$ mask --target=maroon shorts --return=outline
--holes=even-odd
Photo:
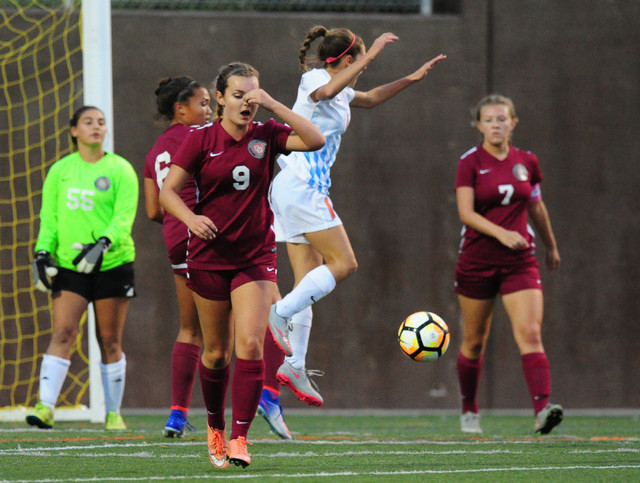
[[[228,270],[202,270],[189,268],[187,275],[187,287],[202,297],[207,299],[221,301],[230,300],[230,295],[232,291],[244,284],[255,281],[268,281],[277,282],[277,271],[274,265],[264,264],[266,265],[256,265],[240,269]]]
[[[187,271],[186,255],[187,249],[187,242],[185,239],[184,242],[178,244],[168,248],[168,254],[174,274],[186,275]]]
[[[484,264],[480,262],[458,261],[455,274],[455,292],[467,297],[477,299],[490,299],[496,296],[498,292],[502,295],[528,289],[542,289],[538,263],[535,257],[530,257],[516,264],[501,266],[490,264]]]

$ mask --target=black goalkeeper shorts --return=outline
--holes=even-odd
[[[52,292],[64,290],[78,294],[90,302],[102,299],[122,297],[131,298],[136,296],[134,280],[134,272],[133,261],[122,265],[113,269],[87,274],[78,272],[60,267],[58,267],[58,274],[53,278],[52,285]]]

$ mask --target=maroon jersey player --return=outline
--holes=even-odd
[[[187,422],[187,416],[203,343],[197,312],[192,294],[186,285],[186,251],[188,235],[186,226],[172,215],[163,211],[159,203],[158,195],[170,168],[172,158],[193,125],[201,125],[210,121],[212,114],[210,106],[210,96],[207,89],[189,77],[180,76],[162,79],[155,92],[158,120],[168,120],[170,124],[157,140],[146,156],[144,168],[144,187],[146,212],[150,219],[163,224],[163,236],[173,271],[179,310],[180,326],[171,354],[171,412],[164,428],[164,436],[169,437],[182,437],[186,428],[194,428]],[[196,201],[196,186],[192,178],[185,183],[180,195],[187,206],[194,208]]]
[[[546,265],[551,272],[559,266],[560,258],[546,207],[542,199],[539,184],[543,177],[536,156],[511,146],[511,137],[518,120],[511,99],[498,95],[491,95],[481,100],[475,110],[475,124],[483,137],[482,144],[465,153],[459,161],[455,187],[459,216],[464,225],[455,276],[455,285],[463,321],[463,338],[458,358],[458,373],[462,397],[461,428],[463,432],[481,433],[476,395],[487,340],[489,335],[495,297],[499,293],[512,325],[515,340],[519,348],[524,375],[532,400],[535,417],[535,430],[543,434],[549,433],[562,419],[563,411],[560,405],[549,403],[550,389],[549,365],[541,339],[543,300],[538,263],[535,257],[534,233],[528,223],[529,218],[541,237],[546,249]]]
[[[188,234],[186,227],[182,222],[169,213],[162,212],[158,200],[158,195],[171,164],[171,159],[192,127],[179,121],[170,125],[158,139],[146,156],[146,160],[144,168],[144,178],[150,182],[145,182],[145,187],[150,186],[152,193],[146,197],[147,214],[150,218],[163,224],[163,237],[174,273],[186,274],[186,264],[185,257]],[[192,210],[196,206],[196,187],[194,179],[190,178],[179,195]],[[204,121],[198,124],[204,124],[210,121],[208,116]],[[207,93],[206,100],[210,99]]]
[[[245,467],[251,463],[246,438],[260,400],[264,377],[263,346],[269,310],[276,288],[275,242],[271,227],[272,219],[267,198],[276,156],[283,152],[316,150],[324,145],[324,136],[311,122],[296,114],[259,88],[258,73],[253,67],[242,63],[232,63],[222,67],[215,81],[218,120],[189,134],[173,159],[171,168],[160,193],[160,201],[165,209],[186,224],[189,230],[187,262],[189,287],[193,292],[203,333],[204,349],[200,364],[200,378],[208,416],[208,446],[210,462],[217,468],[228,467],[230,463]],[[231,391],[233,404],[230,440],[227,444],[224,411],[233,350],[236,356]],[[195,207],[192,211],[178,195],[191,174],[195,178],[199,196]],[[284,121],[286,125],[271,120],[265,123],[253,122],[259,105],[272,112]],[[228,317],[233,305],[233,318]]]
[[[199,192],[198,201],[194,212],[216,221],[216,241],[191,236],[188,245],[188,266],[200,270],[217,270],[240,269],[250,265],[264,264],[276,266],[275,237],[271,227],[273,223],[273,215],[270,209],[267,196],[274,169],[274,161],[278,154],[286,150],[286,144],[292,129],[271,119],[265,123],[249,123],[247,133],[239,142],[226,131],[219,120],[194,130],[176,154],[173,163],[190,173],[194,173]]]
[[[196,127],[208,123],[211,118],[210,98],[208,90],[187,76],[164,78],[156,90],[157,118],[172,122],[157,140],[147,155],[144,168],[145,188],[145,207],[149,218],[163,224],[163,236],[174,275],[180,318],[180,326],[171,357],[171,413],[164,429],[165,437],[182,437],[186,428],[194,429],[187,421],[187,416],[203,343],[197,312],[191,291],[186,286],[188,229],[182,222],[169,213],[163,211],[158,200],[158,194],[169,171],[172,159],[188,133]],[[280,385],[276,378],[276,372],[284,357],[272,338],[265,338],[265,382],[279,396]],[[278,396],[269,401],[271,410],[260,412],[277,435],[284,439],[292,439],[285,422]],[[194,209],[197,201],[197,189],[194,178],[190,176],[179,194],[189,209]]]
[[[537,158],[533,153],[522,151],[510,145],[506,159],[500,161],[481,145],[471,149],[460,158],[455,187],[473,187],[475,211],[493,223],[507,230],[518,231],[528,243],[518,248],[511,248],[503,244],[496,238],[488,236],[472,227],[465,227],[460,248],[460,256],[461,262],[477,260],[490,260],[495,264],[506,265],[530,257],[534,250],[534,235],[528,228],[527,206],[532,200],[532,194],[540,193],[538,185],[542,178]]]

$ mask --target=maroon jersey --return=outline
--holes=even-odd
[[[153,180],[157,192],[159,192],[169,171],[172,158],[192,127],[177,123],[167,128],[158,139],[147,155],[143,171],[144,177]],[[188,232],[187,226],[168,212],[163,216],[163,238],[168,251],[170,260],[174,266],[186,263],[186,255]],[[179,195],[191,210],[196,206],[196,184],[191,176]]]
[[[460,259],[475,260],[503,265],[509,264],[532,255],[535,251],[534,234],[528,223],[527,207],[532,194],[532,188],[542,180],[542,176],[537,158],[534,154],[511,147],[508,155],[502,162],[490,154],[480,145],[466,152],[459,161],[455,187],[470,187],[474,189],[474,207],[475,211],[494,223],[508,230],[518,231],[529,242],[530,246],[519,250],[512,250],[500,243],[496,238],[485,235],[467,226],[463,227],[462,237],[459,253]]]
[[[259,264],[276,264],[275,237],[272,230],[273,216],[268,201],[268,191],[273,175],[275,160],[278,154],[286,152],[286,144],[291,128],[272,119],[265,123],[252,122],[243,140],[236,141],[220,125],[220,120],[195,129],[187,137],[172,160],[174,164],[180,166],[193,175],[198,189],[198,200],[193,212],[211,219],[218,229],[215,240],[205,241],[194,235],[189,235],[187,261],[188,266],[196,269],[211,270],[239,269]]]

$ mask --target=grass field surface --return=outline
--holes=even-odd
[[[565,421],[548,436],[534,436],[532,416],[523,412],[481,414],[483,433],[480,437],[469,437],[459,431],[459,416],[453,412],[429,413],[389,411],[337,411],[311,409],[286,412],[286,421],[294,437],[294,441],[282,441],[271,433],[265,421],[259,415],[254,422],[249,435],[252,464],[247,468],[214,469],[206,454],[206,416],[200,412],[189,416],[197,430],[180,439],[167,439],[162,436],[166,413],[123,412],[128,427],[127,431],[107,432],[102,426],[84,422],[57,422],[53,430],[34,429],[21,422],[0,423],[0,482],[99,482],[235,480],[325,482],[370,482],[481,481],[502,482],[523,481],[640,482],[640,414],[599,415],[565,412]]]

